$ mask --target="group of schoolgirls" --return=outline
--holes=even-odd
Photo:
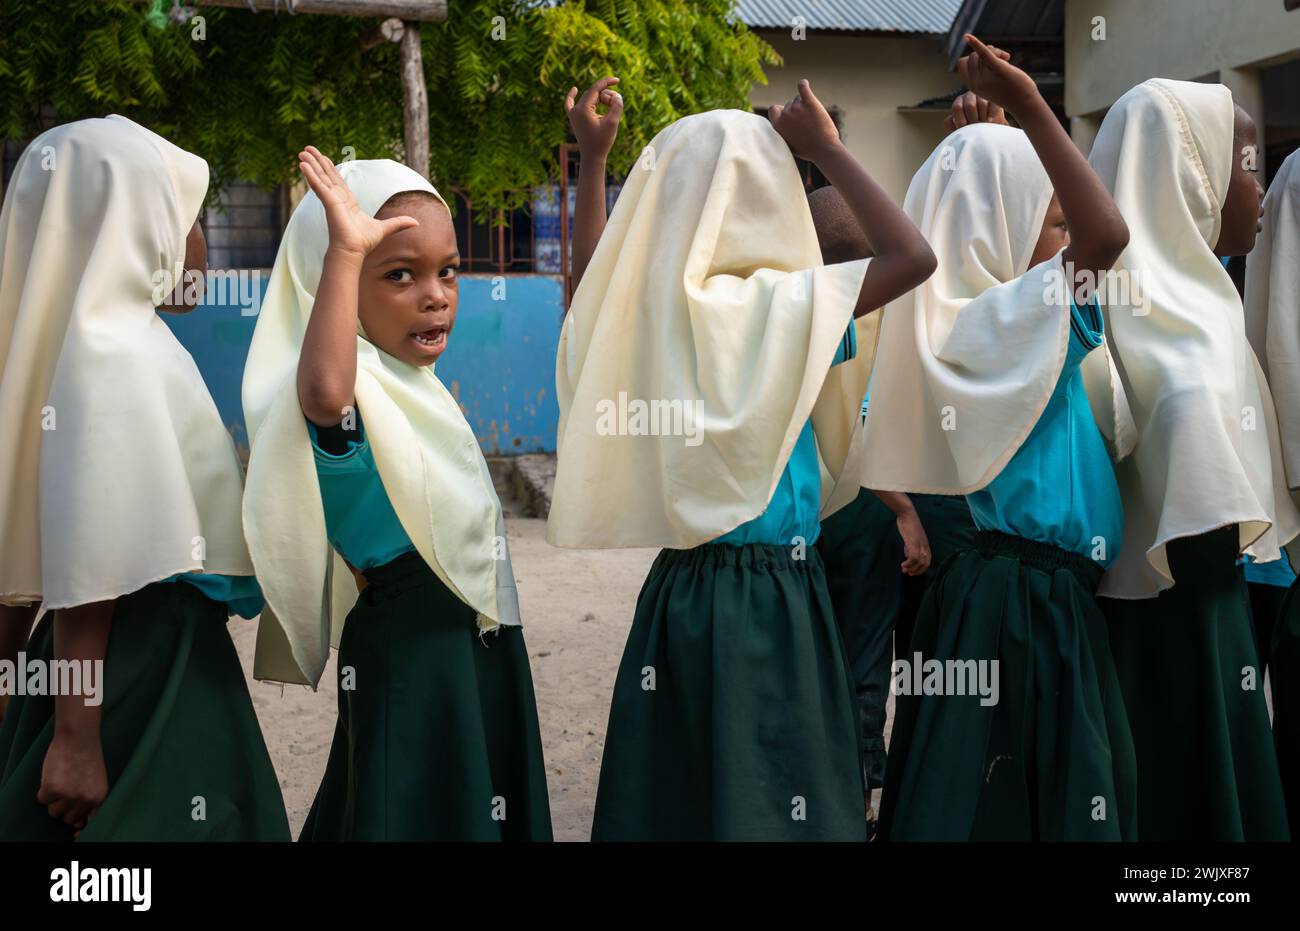
[[[1261,193],[1239,152],[1254,144],[1254,127],[1222,86],[1152,79],[1114,104],[1086,160],[1009,56],[973,39],[961,66],[978,119],[949,135],[916,174],[901,210],[848,151],[808,84],[767,115],[713,110],[668,125],[641,154],[607,217],[603,176],[623,105],[610,77],[565,102],[583,157],[573,235],[574,293],[557,354],[560,453],[547,539],[561,547],[659,547],[638,600],[611,703],[591,836],[604,840],[866,840],[872,788],[884,785],[878,836],[898,840],[1286,839],[1283,777],[1296,781],[1300,605],[1288,590],[1266,646],[1257,640],[1238,557],[1269,566],[1300,527],[1287,487],[1300,483],[1300,227],[1290,159],[1264,204],[1264,234],[1250,261],[1245,310],[1219,258],[1251,251]],[[474,434],[434,369],[455,324],[458,252],[447,205],[424,177],[390,160],[333,162],[309,145],[299,163],[309,189],[284,232],[244,370],[243,401],[251,448],[246,477],[194,362],[160,319],[157,283],[203,272],[206,163],[128,120],[112,117],[63,125],[36,138],[17,165],[0,214],[0,417],[11,439],[0,451],[0,648],[39,661],[102,660],[105,697],[13,695],[0,719],[0,839],[289,839],[284,805],[226,622],[260,615],[254,677],[315,685],[337,648],[337,733],[301,839],[550,839],[551,827],[537,714],[500,504]],[[620,396],[701,410],[697,434],[611,435],[600,411]],[[900,659],[996,676],[996,697],[898,687],[888,665],[892,639]],[[833,189],[806,195],[794,156],[814,162]],[[898,693],[887,760],[882,733],[887,690]],[[1265,651],[1274,695],[1276,750],[1263,694]],[[1099,284],[1114,275],[1134,279],[1122,301]],[[1021,128],[990,118],[1004,106]]]

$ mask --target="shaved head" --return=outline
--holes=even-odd
[[[824,264],[835,264],[869,257],[873,254],[859,223],[841,194],[833,186],[825,186],[809,193],[808,201]]]

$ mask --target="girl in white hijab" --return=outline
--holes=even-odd
[[[889,840],[1132,840],[1136,824],[1132,744],[1094,592],[1121,534],[1122,516],[1110,459],[1085,395],[1080,365],[1102,342],[1102,323],[1091,289],[1123,249],[1128,233],[1117,210],[1026,73],[1008,63],[1007,55],[967,36],[975,51],[958,65],[972,92],[1008,109],[1025,130],[984,123],[962,127],[941,144],[913,178],[904,206],[934,247],[940,263],[934,278],[885,309],[868,415],[866,486],[901,491],[965,495],[976,527],[975,546],[947,560],[923,599],[909,646],[895,666],[896,715],[886,769],[880,831]]]
[[[804,80],[790,106],[773,108],[772,123],[746,111],[716,111],[685,117],[659,133],[632,169],[606,227],[602,174],[621,103],[604,79],[569,107],[582,155],[574,271],[581,276],[558,348],[559,462],[547,538],[564,546],[662,546],[641,593],[614,689],[593,826],[593,839],[866,840],[864,793],[855,701],[818,551],[819,517],[856,497],[860,475],[849,455],[856,445],[870,343],[857,356],[855,320],[918,283],[933,268],[933,257],[918,232],[841,144],[833,123]],[[852,207],[876,257],[825,267],[792,148],[815,161]],[[654,404],[655,422],[635,413]]]
[[[1262,228],[1246,263],[1245,316],[1248,337],[1268,380],[1277,413],[1284,471],[1289,489],[1300,488],[1300,152],[1293,152],[1278,170],[1264,200]],[[1280,772],[1293,835],[1300,824],[1300,581],[1292,581],[1275,616],[1268,618],[1254,617],[1261,654],[1266,654],[1273,701],[1273,728]],[[1271,630],[1271,642],[1261,642]]]
[[[204,240],[197,218],[209,184],[207,164],[142,127],[116,116],[61,125],[34,140],[18,162],[0,214],[0,416],[10,438],[0,449],[0,597],[8,622],[22,627],[39,608],[45,614],[26,646],[24,666],[50,668],[51,660],[72,660],[81,672],[79,695],[59,691],[53,701],[38,692],[15,696],[0,728],[0,839],[96,839],[129,840],[288,839],[288,827],[281,795],[226,623],[229,613],[255,617],[262,603],[239,523],[241,474],[232,442],[193,360],[154,311],[156,306],[179,310],[166,294],[198,299],[192,277],[205,271]],[[202,798],[206,815],[194,817],[195,798]]]
[[[1255,126],[1223,85],[1152,79],[1130,90],[1112,106],[1101,127],[1089,159],[1133,230],[1131,242],[1115,268],[1123,288],[1108,296],[1106,311],[1112,352],[1136,431],[1135,451],[1117,468],[1125,512],[1125,543],[1100,588],[1108,625],[1138,754],[1140,835],[1143,840],[1254,840],[1286,838],[1287,824],[1243,578],[1234,565],[1243,550],[1262,563],[1278,558],[1278,547],[1296,534],[1300,518],[1288,495],[1272,401],[1245,332],[1241,300],[1219,257],[1245,254],[1254,246],[1262,191],[1254,178]]]
[[[475,436],[458,404],[433,372],[456,320],[459,255],[448,206],[425,178],[391,160],[349,161],[337,168],[313,146],[300,154],[302,174],[312,189],[289,218],[244,368],[243,403],[252,444],[243,523],[268,603],[259,632],[255,676],[316,685],[332,644],[338,645],[338,724],[327,767],[301,836],[305,840],[550,840],[551,827],[536,708],[500,504]]]

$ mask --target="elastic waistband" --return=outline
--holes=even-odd
[[[361,571],[368,583],[367,592],[371,597],[385,598],[394,596],[415,587],[432,582],[440,582],[437,576],[417,552],[412,551],[403,554],[385,564],[367,569]]]
[[[821,565],[821,556],[814,543],[804,545],[800,554],[801,558],[796,558],[794,545],[761,544],[753,543],[738,546],[722,543],[708,543],[687,550],[663,549],[656,560],[656,567],[685,566],[716,568],[731,568],[735,567],[761,571],[777,569],[802,569],[811,564]]]
[[[1089,591],[1094,593],[1105,571],[1102,566],[1080,554],[1069,551],[1054,545],[996,531],[977,531],[975,535],[976,550],[984,557],[1003,556],[1014,558],[1024,564],[1049,572],[1063,569],[1073,573]]]

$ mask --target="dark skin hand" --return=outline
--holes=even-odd
[[[1128,229],[1110,195],[1041,96],[1031,76],[1010,63],[1007,53],[993,49],[969,33],[965,38],[975,51],[959,60],[957,68],[971,92],[1007,109],[1016,119],[1034,147],[1054,187],[1069,230],[1069,240],[1062,257],[1067,271],[1073,270],[1072,286],[1077,304],[1088,303],[1100,277],[1112,267],[1128,243]]]
[[[951,111],[944,121],[945,129],[950,133],[968,124],[984,122],[1009,125],[1003,108],[968,91],[956,98],[951,107]],[[1001,57],[1009,58],[1009,54],[990,45]]]
[[[106,798],[109,789],[101,741],[102,705],[87,705],[83,695],[61,695],[55,697],[55,732],[44,759],[37,802],[46,807],[51,817],[60,819],[78,831],[84,828]],[[110,632],[114,601],[104,601],[56,611],[54,617],[54,657],[59,660],[104,660]]]
[[[1257,234],[1262,228],[1264,191],[1257,178],[1258,138],[1256,123],[1242,107],[1236,105],[1234,116],[1233,160],[1229,186],[1221,214],[1220,232],[1213,251],[1217,257],[1241,256],[1249,253],[1254,246]]]
[[[576,291],[599,241],[607,220],[605,181],[608,155],[615,141],[623,107],[622,96],[612,87],[620,81],[617,77],[609,76],[596,81],[575,101],[578,91],[576,86],[570,88],[564,101],[567,118],[577,140],[581,156],[572,235],[572,286]],[[606,107],[605,113],[601,114],[597,106]]]
[[[934,271],[938,263],[927,242],[902,210],[845,147],[830,116],[805,79],[798,82],[798,94],[788,105],[769,108],[769,119],[795,155],[812,161],[840,193],[856,218],[874,257],[867,268],[854,312],[854,316],[862,316],[884,306],[924,282]]]
[[[904,545],[904,559],[900,566],[902,573],[911,576],[923,575],[931,565],[931,553],[927,536],[910,497],[904,493],[872,490],[872,493],[888,507],[895,515],[897,528]]]

